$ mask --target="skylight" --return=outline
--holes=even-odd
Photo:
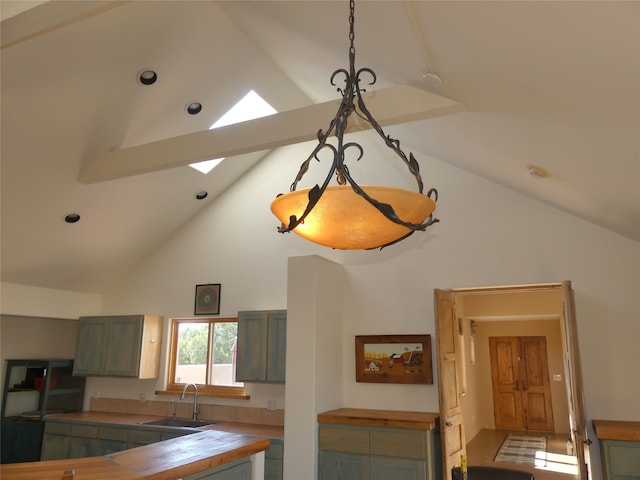
[[[263,117],[276,113],[278,112],[255,92],[252,90],[239,101],[219,119],[208,128],[212,129]],[[225,158],[218,158],[191,164],[189,166],[205,174],[207,174],[221,162]]]

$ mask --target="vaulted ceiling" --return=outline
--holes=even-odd
[[[1,1],[1,281],[6,282],[97,293],[157,246],[276,146],[298,139],[287,137],[293,127],[283,114],[272,129],[274,142],[257,140],[263,128],[225,132],[213,140],[203,132],[249,90],[254,89],[280,112],[296,109],[312,118],[317,104],[336,101],[337,93],[328,80],[334,69],[348,66],[348,2],[344,1],[20,1]],[[379,75],[374,90],[409,85],[420,99],[425,98],[424,115],[396,119],[395,133],[412,151],[424,153],[530,196],[640,243],[640,2],[603,2],[365,1],[356,1],[355,42],[358,66],[370,67]],[[206,177],[184,165],[206,154],[224,153],[229,158]],[[142,86],[137,75],[147,67],[159,73],[156,85]],[[81,213],[80,229],[71,234],[62,217],[71,212]],[[547,180],[535,180],[528,173],[528,165],[538,165],[552,174]],[[252,130],[252,142],[237,150],[233,137]],[[117,159],[131,152],[143,163],[139,168],[128,162],[116,168]],[[196,100],[204,105],[200,115],[187,115],[185,106]],[[429,114],[429,105],[442,101],[450,107]],[[194,193],[205,189],[210,194],[205,201],[194,201]],[[324,128],[329,118],[320,117],[315,128]],[[198,148],[181,148],[184,139]]]

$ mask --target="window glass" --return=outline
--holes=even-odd
[[[236,362],[237,318],[206,318],[201,319],[172,319],[171,342],[167,391],[181,391],[185,384],[193,383],[198,385],[199,392],[235,397],[245,395],[243,383],[235,380]]]

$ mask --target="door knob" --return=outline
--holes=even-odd
[[[453,423],[450,421],[446,421],[445,424],[448,428],[449,427],[453,426]]]

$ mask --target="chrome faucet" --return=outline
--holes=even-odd
[[[184,400],[185,395],[186,391],[189,386],[193,386],[194,390],[194,398],[193,411],[192,420],[197,420],[197,416],[199,412],[198,410],[197,401],[198,392],[197,385],[193,383],[188,383],[190,384],[185,384],[182,393],[180,397],[180,400]]]

